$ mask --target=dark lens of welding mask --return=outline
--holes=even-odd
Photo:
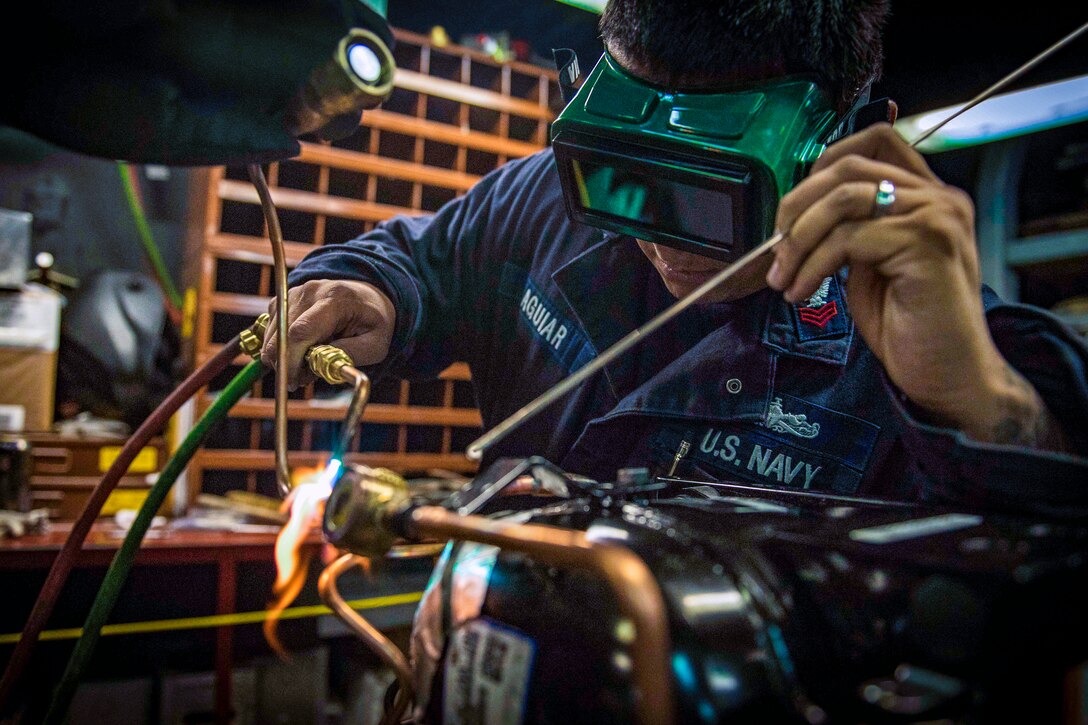
[[[728,258],[734,250],[756,244],[769,224],[773,222],[773,205],[760,204],[761,199],[774,197],[768,180],[741,165],[700,163],[699,159],[647,149],[639,159],[632,156],[634,150],[603,138],[595,139],[593,148],[577,143],[565,143],[556,152],[565,176],[564,184],[573,190],[568,195],[568,206],[573,206],[572,215],[589,224],[629,234],[641,239],[688,249],[707,256]]]
[[[573,218],[586,224],[726,261],[739,257],[770,234],[779,198],[796,184],[821,151],[836,117],[828,97],[811,80],[791,78],[728,92],[673,92],[657,88],[629,75],[606,53],[552,126],[552,141],[568,210]]]

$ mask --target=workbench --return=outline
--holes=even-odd
[[[142,602],[133,602],[133,595],[126,586],[110,623],[102,632],[104,639],[117,635],[129,637],[147,633],[186,630],[214,629],[215,714],[217,723],[230,723],[232,704],[232,669],[234,665],[234,627],[241,625],[261,625],[265,613],[251,604],[255,595],[271,599],[271,578],[264,576],[245,581],[242,590],[239,586],[239,569],[244,563],[273,563],[274,533],[241,533],[222,531],[152,529],[138,554],[131,578],[153,571],[161,582],[176,581],[181,588],[199,586],[202,581],[191,576],[193,565],[211,567],[214,572],[214,607],[206,615],[160,618],[133,617],[133,609],[146,610]],[[383,576],[374,580],[353,582],[346,576],[340,590],[355,607],[380,615],[372,618],[379,627],[408,625],[429,572],[426,561],[405,567],[394,562]],[[108,566],[122,541],[123,531],[110,521],[95,524],[76,562],[61,601],[71,609],[73,593],[80,604],[77,621],[81,622],[94,592],[101,575],[87,579],[88,570]],[[51,524],[49,532],[0,541],[0,569],[8,580],[16,572],[45,575],[70,529],[70,523]],[[9,654],[37,593],[27,591],[14,609],[5,606],[0,647]],[[39,650],[47,640],[75,640],[79,629],[56,629],[53,623],[58,619],[56,611],[49,628],[44,632]],[[329,616],[322,605],[297,605],[287,612],[287,618]],[[315,553],[323,545],[320,536],[314,532],[303,545]],[[252,611],[238,612],[240,593],[246,593],[251,601],[244,604]],[[316,601],[311,586],[299,601]],[[320,569],[320,556],[314,556],[311,574]],[[163,602],[154,601],[150,609],[162,609]]]

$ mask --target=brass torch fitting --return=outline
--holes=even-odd
[[[306,354],[306,360],[312,372],[330,384],[342,384],[349,381],[342,374],[343,367],[354,367],[351,357],[342,349],[329,345],[319,345],[311,348]],[[255,359],[259,358],[267,328],[270,322],[270,314],[264,313],[257,317],[250,327],[243,330],[239,335],[241,348],[244,353]]]
[[[343,367],[354,367],[351,357],[342,349],[329,345],[319,345],[311,348],[306,354],[306,360],[312,372],[330,384],[340,384],[348,382],[342,374]]]
[[[251,326],[239,333],[240,341],[240,346],[243,353],[255,359],[259,358],[266,330],[271,318],[266,312],[257,317]]]
[[[406,510],[410,504],[408,484],[400,475],[388,469],[349,464],[345,468],[325,505],[324,528],[327,538],[338,548],[369,556],[382,556],[391,549],[396,537],[388,522],[390,518]]]

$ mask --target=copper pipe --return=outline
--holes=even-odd
[[[381,725],[394,725],[400,722],[401,717],[415,695],[411,669],[405,656],[397,646],[347,604],[337,589],[337,578],[353,566],[365,564],[366,559],[348,552],[323,569],[318,582],[318,589],[323,600],[395,673],[400,686],[392,708],[386,713]]]
[[[275,383],[275,465],[278,484],[281,495],[286,496],[291,490],[290,476],[287,458],[287,414],[288,388],[287,372],[289,363],[288,352],[288,327],[289,323],[287,265],[283,239],[275,207],[262,168],[259,164],[249,164],[248,169],[251,180],[258,194],[269,233],[269,238],[273,253],[276,298],[278,350]]]
[[[470,515],[462,517],[438,506],[425,506],[412,510],[408,527],[414,536],[474,541],[524,553],[545,564],[581,569],[598,574],[608,582],[617,598],[621,613],[635,625],[635,636],[631,644],[634,683],[637,695],[635,706],[637,721],[643,725],[672,725],[674,714],[669,662],[670,642],[664,599],[655,579],[643,560],[629,549],[613,544],[592,541],[582,532],[541,525],[517,524]]]
[[[339,436],[337,448],[332,455],[340,460],[346,454],[355,431],[359,424],[369,399],[370,387],[370,380],[366,374],[350,365],[344,365],[340,370],[341,376],[353,379],[353,393],[345,420]]]

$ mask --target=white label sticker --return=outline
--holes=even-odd
[[[39,349],[49,352],[57,351],[59,342],[59,326],[61,307],[61,296],[47,288],[36,285],[29,285],[18,293],[0,296],[0,346]]]
[[[931,517],[900,522],[874,527],[850,531],[850,539],[873,544],[885,544],[948,532],[971,527],[980,524],[983,520],[981,516],[965,514],[946,514]]]
[[[451,635],[444,671],[444,722],[448,725],[521,725],[535,648],[531,639],[519,632],[486,619],[477,619],[464,624]]]
[[[23,430],[25,422],[25,407],[21,405],[0,405],[0,430],[17,432]]]

